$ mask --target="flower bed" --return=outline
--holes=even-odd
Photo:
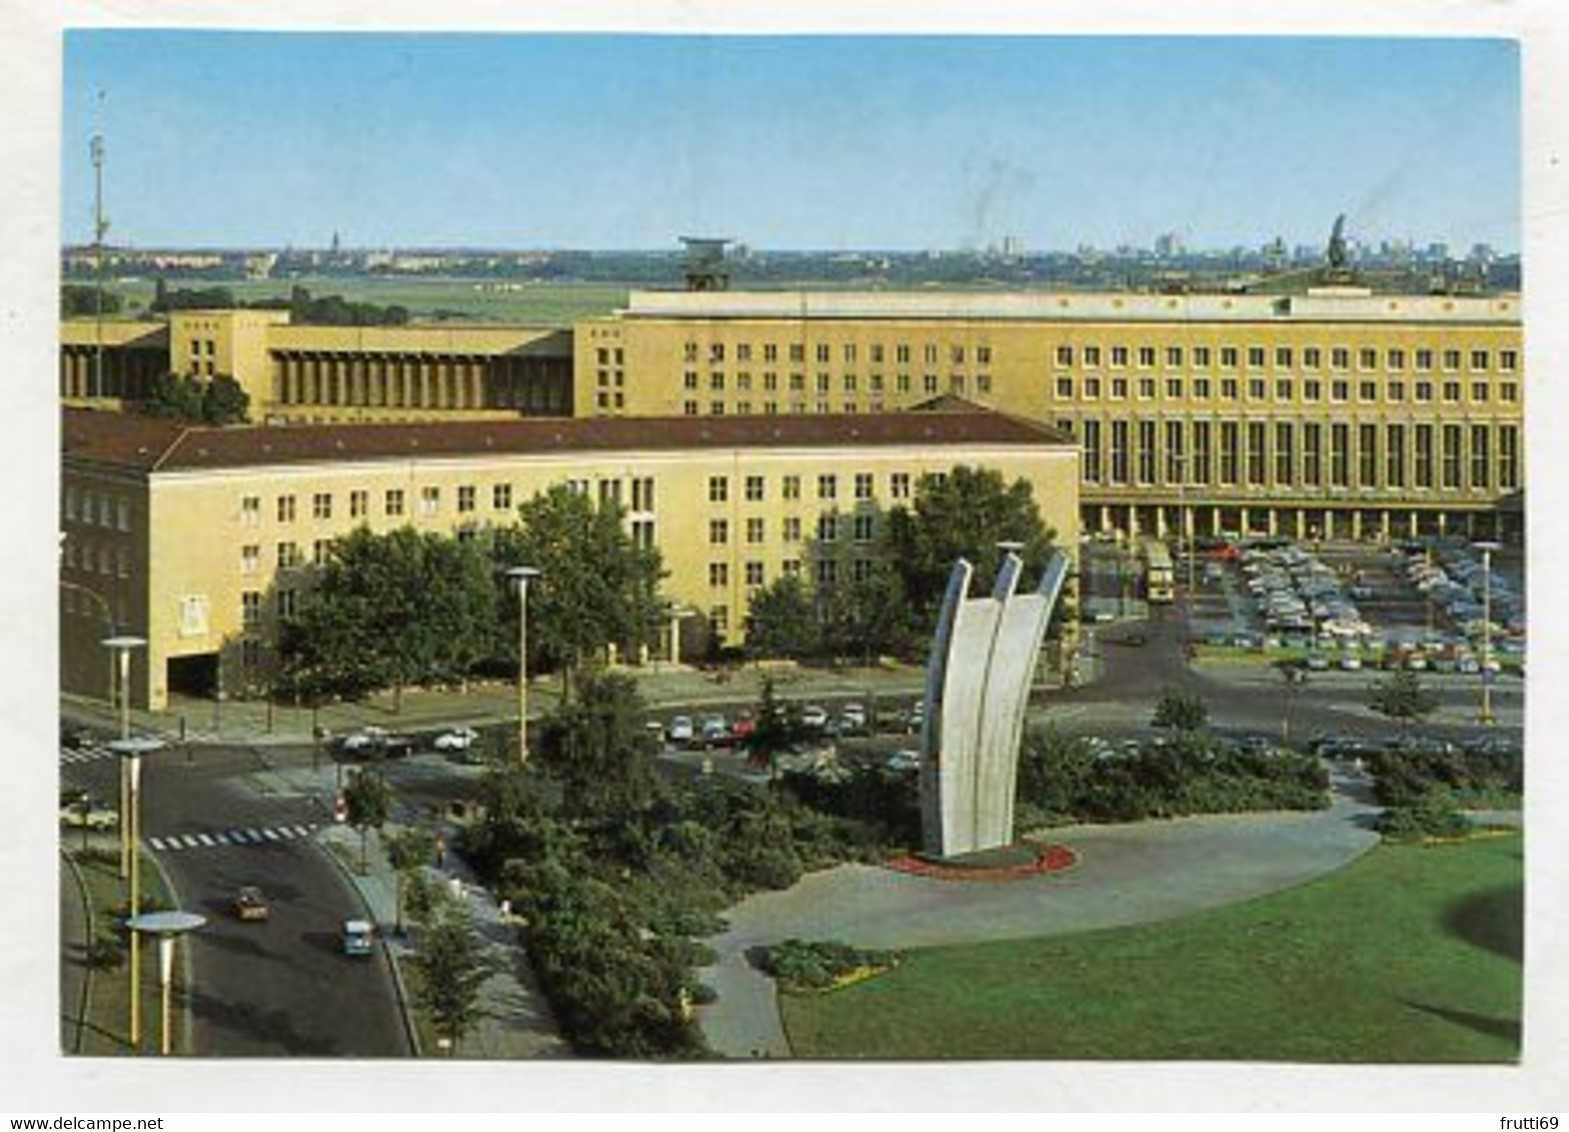
[[[981,881],[998,881],[1011,880],[1066,870],[1076,865],[1079,859],[1077,852],[1068,846],[1057,844],[1042,844],[1026,842],[1026,846],[1033,851],[1033,859],[1016,864],[992,867],[979,867],[947,863],[911,855],[902,856],[886,862],[886,867],[904,873],[944,880]]]

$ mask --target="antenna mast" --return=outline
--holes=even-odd
[[[104,361],[103,326],[105,249],[104,239],[110,225],[103,213],[103,169],[105,158],[105,147],[102,133],[95,133],[90,140],[90,154],[95,176],[94,225],[96,285],[95,290],[96,347],[95,352],[95,397],[104,397],[103,365]],[[103,91],[98,91],[98,98],[100,113],[103,105]]]

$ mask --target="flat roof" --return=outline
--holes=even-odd
[[[1117,322],[1243,322],[1520,323],[1520,296],[1511,294],[1487,297],[1380,295],[1355,287],[1329,287],[1305,295],[1225,294],[1176,295],[1109,292],[1015,292],[1001,293],[946,291],[871,292],[861,291],[700,292],[639,290],[630,292],[627,305],[617,315],[623,318],[810,320]]]
[[[885,413],[601,418],[545,418],[393,424],[286,425],[227,427],[191,426],[129,413],[64,407],[61,454],[67,462],[105,465],[147,472],[303,464],[360,460],[536,455],[597,451],[642,452],[714,449],[891,447],[896,446],[989,446],[1062,447],[1076,452],[1075,441],[1059,429],[949,398],[926,409]]]

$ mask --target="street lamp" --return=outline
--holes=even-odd
[[[541,572],[535,568],[519,565],[508,570],[507,575],[517,583],[519,599],[519,655],[518,678],[518,715],[519,761],[525,764],[528,758],[527,733],[527,599],[529,583],[540,576]]]
[[[142,757],[163,748],[162,741],[148,737],[127,737],[109,742],[109,749],[121,758],[123,780],[126,789],[127,805],[122,811],[122,854],[129,857],[129,915],[134,918],[140,914],[139,857],[139,782]],[[139,936],[133,931],[130,941],[130,1038],[133,1049],[139,1049],[141,1033],[140,1016],[140,993]]]
[[[1482,541],[1474,544],[1474,548],[1482,552],[1483,566],[1483,612],[1482,653],[1480,669],[1481,689],[1481,702],[1479,723],[1486,725],[1495,722],[1491,701],[1492,662],[1491,567],[1493,552],[1501,548],[1501,544],[1494,541]]]
[[[129,698],[130,654],[133,649],[147,645],[145,639],[127,635],[119,635],[103,639],[102,644],[111,651],[118,673],[118,686],[120,725],[120,740],[124,742],[130,740],[130,707]],[[122,849],[120,867],[120,875],[123,880],[128,874],[130,850],[125,834],[128,803],[128,780],[122,766],[120,785],[120,812],[122,832]],[[115,697],[117,688],[111,687],[111,708]]]
[[[204,925],[207,919],[199,914],[175,910],[170,910],[134,915],[126,922],[132,933],[133,943],[142,934],[157,935],[159,951],[161,1013],[160,1056],[167,1056],[171,1053],[170,992],[172,983],[174,948],[177,938]]]

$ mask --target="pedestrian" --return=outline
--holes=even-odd
[[[499,905],[499,912],[500,918],[503,923],[509,922],[512,917],[511,903],[509,899],[502,899]]]

